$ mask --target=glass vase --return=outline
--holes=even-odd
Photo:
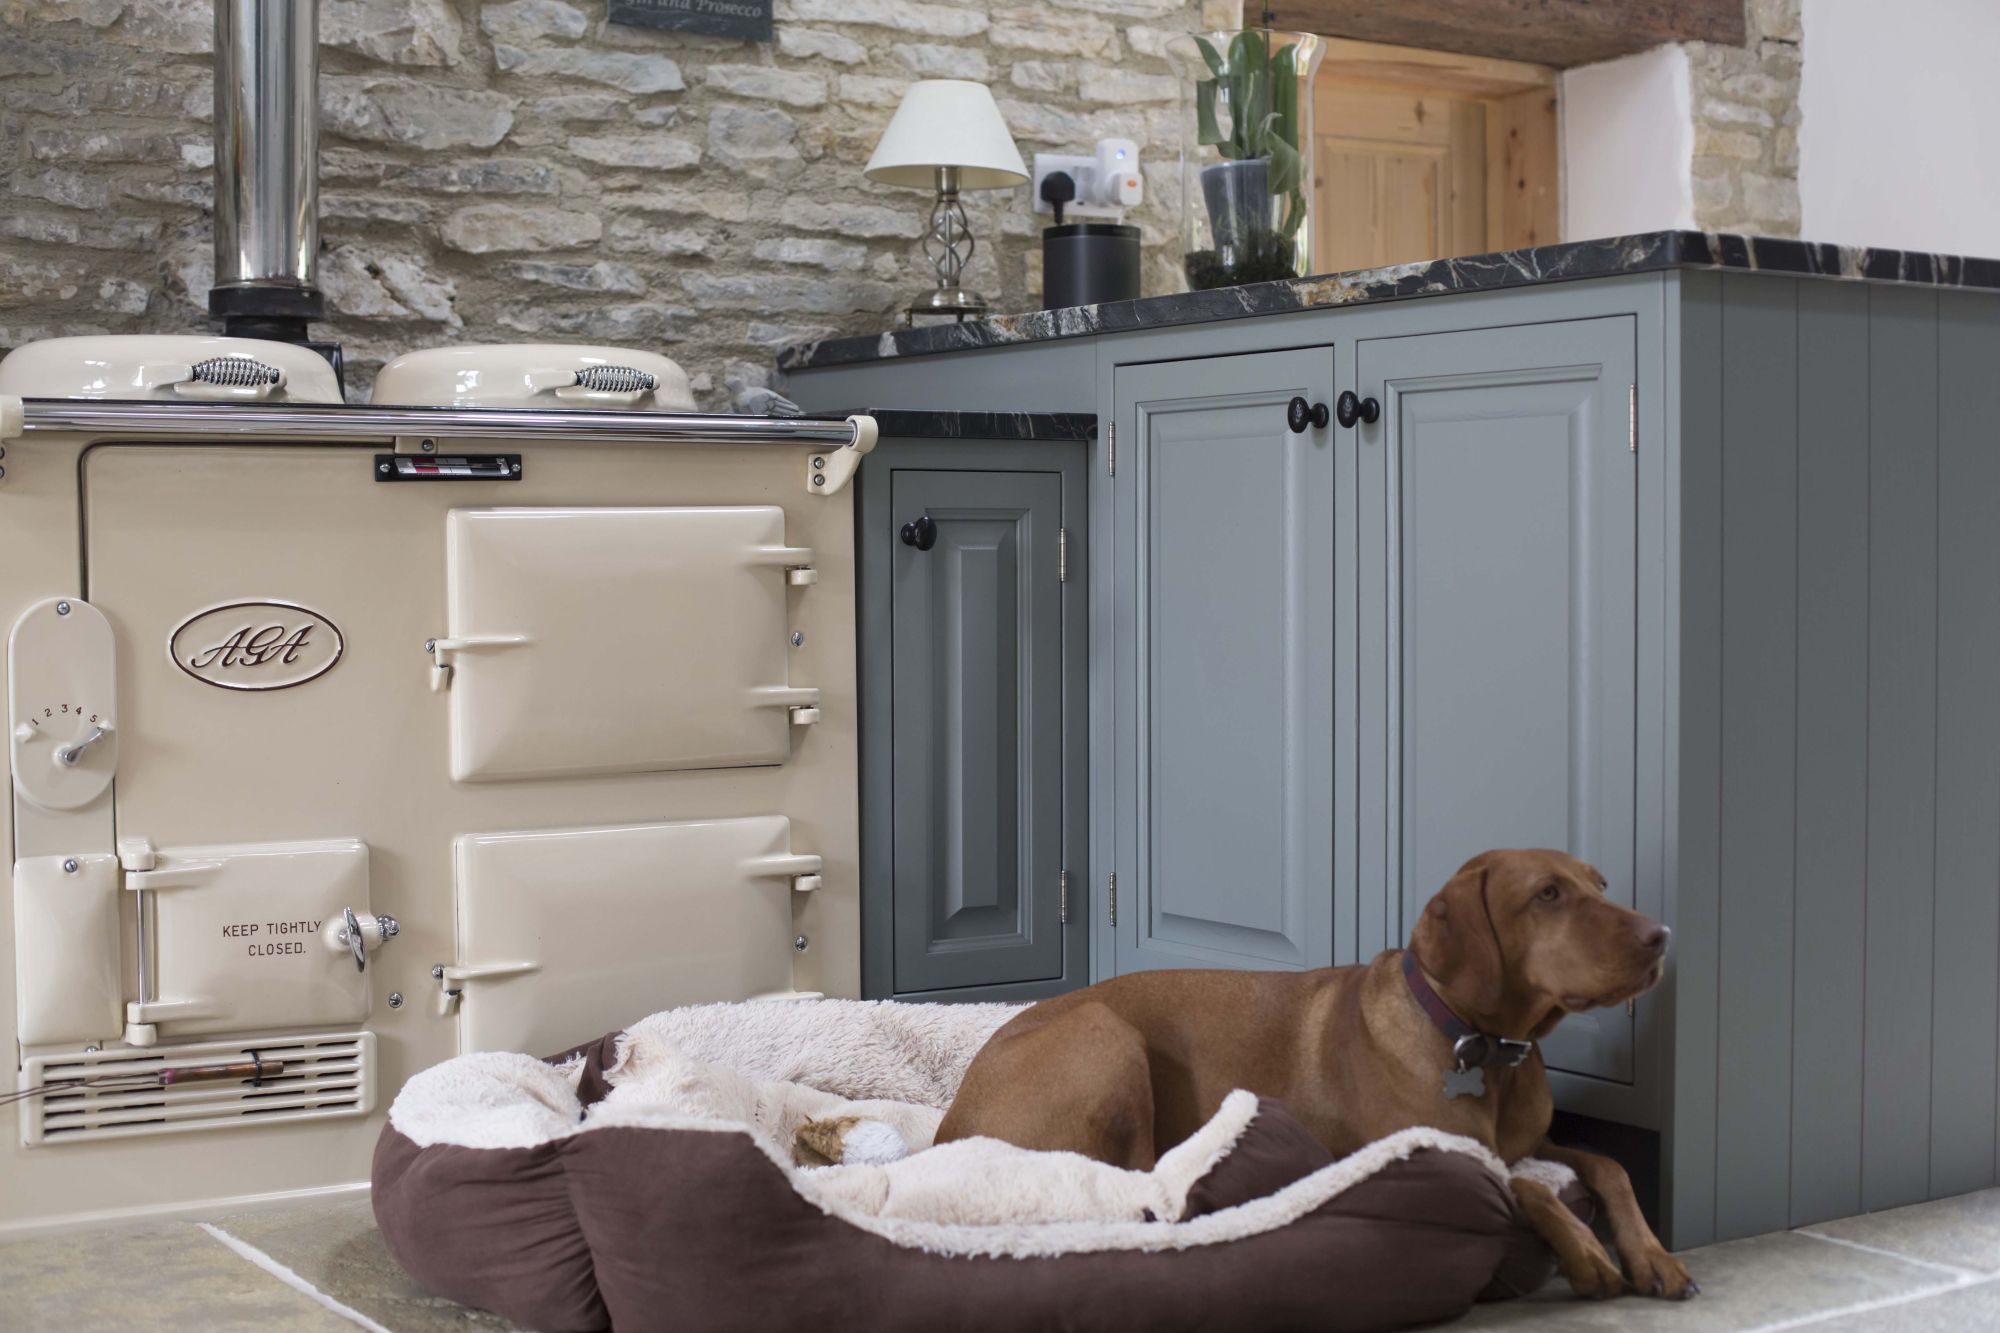
[[[1323,40],[1312,34],[1258,28],[1187,34],[1170,43],[1167,50],[1181,81],[1180,148],[1183,269],[1194,290],[1298,277],[1310,271],[1314,195],[1312,169],[1314,79],[1325,50]]]

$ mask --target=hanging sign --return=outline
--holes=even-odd
[[[611,22],[674,31],[680,31],[763,42],[771,41],[774,0],[610,0],[608,17]]]

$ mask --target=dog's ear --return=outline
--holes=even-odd
[[[1481,1015],[1497,1012],[1504,997],[1504,969],[1499,945],[1484,898],[1490,859],[1482,855],[1463,866],[1428,903],[1412,933],[1411,946],[1420,965],[1463,1007]]]

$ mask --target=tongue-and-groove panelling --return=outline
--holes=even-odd
[[[1823,284],[1749,274],[1683,275],[1682,660],[1681,912],[1691,932],[1715,931],[1712,969],[1682,952],[1675,1177],[1677,1242],[1749,1234],[1995,1184],[1997,1050],[2000,1046],[2000,679],[2000,427],[2000,299],[1903,287]],[[1701,1090],[1713,1071],[1712,1133],[1701,1131]]]
[[[2000,407],[2000,321],[1991,302],[1968,302],[1953,294],[1937,294],[1937,404],[1938,732],[1932,1031],[1934,1056],[1930,1081],[1930,1185],[1932,1194],[1976,1189],[1995,1183],[2000,1115],[1997,1097],[1996,1004],[2000,1004],[1995,942],[2000,936],[2000,671]]]

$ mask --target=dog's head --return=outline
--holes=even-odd
[[[1557,850],[1493,850],[1469,860],[1429,902],[1413,932],[1409,947],[1448,1001],[1467,1018],[1497,1035],[1541,1037],[1554,1027],[1564,1013],[1623,1002],[1651,988],[1661,978],[1670,931],[1650,918],[1607,900],[1604,877],[1593,867]]]

